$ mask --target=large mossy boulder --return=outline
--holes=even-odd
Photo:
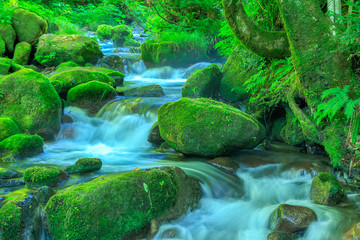
[[[311,200],[316,203],[318,204],[325,205],[336,205],[340,203],[341,203],[347,199],[346,193],[345,193],[343,188],[337,180],[332,174],[325,172],[319,172],[315,177],[312,182],[311,189]]]
[[[130,88],[123,91],[124,92],[118,93],[124,96],[139,97],[161,97],[165,95],[163,89],[160,85],[156,84],[152,84],[152,85],[143,86],[139,87]]]
[[[61,35],[45,34],[39,39],[39,43],[36,51],[35,56],[38,62],[42,62],[43,65],[48,66],[57,66],[63,62],[72,61],[80,65],[84,65],[86,63],[91,63],[95,64],[103,55],[100,48],[98,43],[94,39],[81,35]]]
[[[15,159],[20,158],[31,157],[39,154],[43,152],[43,148],[44,142],[40,136],[36,135],[15,134],[11,136],[0,142],[0,158],[4,161],[11,161]]]
[[[66,172],[70,174],[77,173],[86,173],[100,170],[102,166],[102,162],[101,159],[97,158],[83,158],[78,160],[77,160],[75,164],[70,166],[65,169],[65,173]]]
[[[245,149],[251,149],[255,147],[265,139],[265,129],[263,125],[249,115],[229,105],[208,99],[200,98],[195,99],[183,98],[175,102],[165,104],[158,110],[158,119],[161,136],[169,145],[177,151],[185,154],[202,156],[207,157],[214,157],[221,156],[230,152]]]
[[[32,45],[35,45],[38,41],[41,36],[42,35],[47,33],[47,29],[48,27],[47,23],[43,18],[32,12],[22,9],[18,9],[13,13],[12,18],[12,22],[17,36],[17,40],[20,42],[26,42]]]
[[[66,98],[67,95],[69,90],[77,85],[89,82],[94,81],[102,82],[114,87],[115,83],[114,79],[103,73],[82,69],[73,69],[75,70],[64,71],[56,74],[49,78],[51,83],[62,98]]]
[[[115,46],[118,47],[123,47],[124,43],[125,43],[126,39],[134,37],[133,36],[131,29],[128,26],[124,25],[118,25],[120,26],[113,27],[111,30],[112,40]]]
[[[29,43],[25,42],[21,42],[16,45],[14,54],[13,59],[14,62],[21,65],[27,65],[30,57],[31,51],[31,46]]]
[[[202,50],[198,49],[193,49],[187,46],[182,46],[175,42],[167,41],[161,41],[149,40],[141,45],[141,56],[147,68],[153,68],[166,66],[177,67],[175,68],[183,67],[187,67],[194,63],[204,61],[209,59]]]
[[[245,89],[244,83],[252,76],[258,72],[258,68],[260,61],[260,57],[259,57],[250,51],[240,47],[236,47],[231,54],[223,68],[223,77],[220,83],[219,91],[222,98],[226,101],[230,102],[234,102],[241,101],[247,99],[248,95]]]
[[[52,139],[59,130],[60,129],[61,107],[61,102],[58,95],[50,83],[49,79],[43,75],[30,69],[23,69],[21,70],[6,76],[0,79],[0,89],[4,92],[3,97],[0,101],[0,116],[5,117],[12,117],[19,126],[21,131],[33,134],[37,134],[46,139]]]
[[[92,114],[97,113],[101,108],[103,106],[108,102],[113,99],[117,96],[115,89],[111,86],[109,84],[96,81],[92,81],[87,83],[81,84],[69,90],[67,97],[68,102],[73,106],[79,107],[79,108],[88,110]]]
[[[8,52],[13,53],[14,49],[14,44],[16,40],[16,33],[12,25],[8,23],[0,23],[0,36],[4,41]]]
[[[12,119],[8,118],[4,117],[6,118],[1,117],[0,120],[0,142],[9,137],[13,135],[21,133],[20,132],[19,128],[17,125]]]
[[[182,97],[197,98],[212,98],[217,99],[218,97],[219,84],[222,78],[222,74],[219,68],[215,63],[209,66],[192,74],[188,79],[184,85],[182,89]]]
[[[106,240],[131,238],[147,227],[152,219],[156,219],[160,221],[168,221],[177,218],[197,206],[201,192],[199,184],[193,179],[187,176],[180,168],[168,167],[161,167],[148,170],[144,170],[121,173],[104,176],[95,179],[87,183],[77,185],[61,191],[52,197],[47,204],[45,210],[50,236],[54,239],[102,239]]]
[[[35,166],[28,168],[25,170],[24,177],[24,181],[26,182],[27,186],[34,186],[38,187],[43,186],[57,186],[58,183],[64,180],[68,177],[63,170],[60,169],[56,167],[46,166]]]
[[[282,204],[271,214],[269,222],[269,228],[274,231],[293,233],[306,230],[311,223],[318,220],[316,213],[312,210],[308,208],[299,206],[295,206],[286,204]]]
[[[101,40],[110,40],[112,37],[112,31],[113,27],[109,25],[101,24],[103,25],[99,25],[96,32],[97,37]]]
[[[21,238],[21,232],[22,228],[21,226],[22,224],[21,211],[18,206],[12,203],[8,203],[6,204],[0,208],[0,239],[7,240],[20,240]]]

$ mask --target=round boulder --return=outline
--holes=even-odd
[[[21,65],[27,65],[28,63],[31,51],[31,46],[29,43],[25,42],[21,42],[16,45],[13,60],[14,62]]]
[[[15,134],[11,136],[0,142],[0,160],[9,161],[19,158],[31,157],[43,152],[43,148],[44,142],[40,136],[36,135]]]
[[[101,159],[95,158],[83,158],[78,160],[77,160],[75,164],[66,168],[65,171],[70,174],[77,173],[86,173],[100,170],[102,166],[102,162]]]
[[[26,169],[24,175],[24,180],[28,186],[51,186],[49,187],[57,186],[59,182],[60,182],[67,179],[68,177],[65,173],[65,172],[55,167],[45,166],[35,166]]]
[[[101,24],[103,25],[99,25],[96,32],[97,37],[101,40],[110,40],[112,36],[112,29],[113,27],[109,25]]]

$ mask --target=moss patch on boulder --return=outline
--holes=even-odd
[[[12,119],[8,118],[0,118],[0,141],[2,141],[7,138],[13,135],[21,133],[20,132],[19,128],[17,125]]]
[[[99,25],[96,32],[97,37],[101,40],[110,40],[112,37],[112,31],[113,27],[109,25],[101,24],[103,25]]]
[[[21,65],[27,65],[28,63],[31,51],[31,46],[29,43],[25,42],[21,42],[16,45],[13,60],[14,62]]]
[[[100,48],[98,43],[94,39],[81,35],[62,35],[44,34],[39,40],[39,42],[35,56],[38,62],[43,62],[42,64],[46,66],[57,66],[64,62],[72,61],[80,65],[84,65],[86,63],[91,63],[95,64],[103,55]]]
[[[24,175],[24,180],[28,186],[55,186],[61,181],[65,179],[64,177],[66,174],[61,170],[55,167],[45,166],[35,166],[26,169]]]
[[[207,157],[214,157],[221,156],[230,152],[243,149],[251,149],[257,146],[265,137],[265,129],[263,125],[249,115],[235,108],[225,104],[208,99],[200,98],[195,99],[183,98],[175,102],[165,104],[158,110],[158,119],[161,136],[173,148],[179,152],[190,155],[195,155]]]
[[[306,141],[301,127],[299,122],[291,111],[292,110],[287,110],[286,115],[286,122],[285,126],[281,129],[280,134],[280,138],[286,143],[293,146],[297,146],[300,145]]]
[[[19,71],[6,76],[0,79],[0,89],[4,92],[3,97],[0,101],[0,116],[5,117],[12,117],[19,127],[22,132],[26,132],[32,134],[37,134],[47,139],[53,138],[60,128],[61,106],[60,98],[50,83],[49,79],[45,77],[45,76],[30,69],[23,69]]]
[[[148,225],[152,219],[157,218],[161,220],[170,220],[178,217],[197,205],[200,197],[200,186],[196,181],[188,177],[180,168],[166,167],[135,171],[104,176],[97,178],[90,182],[71,187],[59,192],[50,199],[46,206],[45,210],[47,217],[50,235],[55,239],[102,239],[106,240],[115,239],[125,239],[138,233]]]
[[[111,28],[112,40],[115,46],[119,47],[123,47],[126,40],[126,39],[130,38],[131,40],[133,37],[133,35],[131,29],[126,25],[121,25]]]
[[[140,43],[137,41],[133,39],[126,39],[126,41],[124,43],[124,47],[140,47]]]
[[[66,172],[71,174],[74,173],[84,173],[96,171],[100,170],[102,166],[102,162],[101,159],[97,158],[83,158],[78,160],[77,160],[75,164],[66,168],[65,170]]]
[[[11,53],[15,52],[14,51],[14,45],[16,38],[16,33],[12,25],[8,23],[0,23],[0,37],[4,40],[6,47],[7,51],[8,51]]]
[[[19,9],[14,12],[12,16],[12,20],[13,26],[16,32],[17,38],[19,42],[26,42],[32,45],[33,45],[38,42],[40,36],[48,32],[47,31],[48,26],[46,21],[42,18],[36,14],[23,9]]]
[[[34,156],[43,152],[43,148],[44,142],[40,136],[36,135],[15,134],[11,136],[0,142],[0,158],[4,161],[10,161],[19,158],[30,157]]]
[[[6,204],[0,208],[0,239],[7,240],[20,240],[21,238],[21,211],[16,205],[12,203],[7,203],[9,204]]]
[[[96,81],[92,81],[87,83],[81,84],[75,87],[70,89],[67,96],[67,100],[69,101],[70,105],[89,110],[90,113],[94,114],[98,112],[101,108],[103,106],[117,95],[115,89],[111,86],[106,83]]]
[[[216,64],[213,64],[209,66],[192,74],[188,79],[184,85],[182,89],[182,97],[197,98],[213,98],[217,99],[218,97],[219,84],[223,75]]]
[[[312,182],[311,189],[311,200],[316,203],[318,204],[325,205],[336,205],[346,200],[347,198],[346,193],[345,193],[343,188],[337,180],[332,174],[324,172],[319,172],[313,180]]]

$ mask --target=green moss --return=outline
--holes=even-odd
[[[112,98],[116,96],[116,92],[114,88],[108,84],[97,81],[92,81],[90,82],[81,84],[75,87],[70,89],[68,93],[67,99],[72,105],[84,101],[89,101],[94,104],[94,103],[98,102],[107,101]]]
[[[327,205],[335,205],[340,203],[346,199],[347,198],[345,193],[344,190],[340,184],[332,174],[324,172],[319,172],[313,180],[312,182],[311,189],[311,200],[318,204]]]
[[[140,43],[137,41],[133,39],[126,39],[126,41],[124,43],[124,47],[140,47]]]
[[[33,134],[38,134],[46,139],[50,139],[53,138],[60,128],[61,106],[60,98],[50,83],[47,77],[30,69],[23,69],[19,71],[6,76],[0,79],[0,88],[4,93],[4,97],[0,101],[0,116],[5,117],[12,117],[19,126],[21,131]]]
[[[28,63],[31,51],[31,46],[29,43],[25,42],[21,42],[16,45],[13,60],[14,62],[21,65],[27,65],[27,63]]]
[[[340,122],[336,123],[338,124],[332,124],[332,126],[329,126],[324,129],[324,133],[325,137],[322,143],[331,160],[331,164],[335,167],[337,167],[341,166],[341,159],[347,155],[347,151],[345,146],[344,139],[346,139],[344,128],[344,125]]]
[[[150,220],[164,213],[174,205],[179,191],[179,182],[174,168],[157,168],[149,171],[136,171],[100,177],[90,182],[71,187],[58,193],[51,198],[47,204],[45,210],[47,216],[50,235],[55,239],[121,239],[138,232],[148,224]]]
[[[291,111],[291,110],[288,109],[286,113],[286,123],[285,125],[282,129],[280,133],[281,139],[286,143],[290,145],[296,146],[301,144],[305,142],[305,138],[298,120]]]
[[[0,208],[0,238],[4,240],[20,240],[21,238],[21,211],[15,204],[9,203],[7,204],[6,204]]]
[[[57,66],[57,71],[60,69],[68,67],[76,67],[80,66],[76,63],[72,61],[68,61],[68,62],[61,63],[61,64]]]
[[[112,40],[113,41],[115,46],[120,47],[122,47],[127,39],[130,38],[130,40],[133,36],[131,29],[126,25],[121,25],[111,28]]]
[[[12,60],[7,58],[0,58],[0,75],[4,75],[8,74],[11,68],[12,64]]]
[[[219,84],[223,75],[216,64],[213,64],[209,66],[192,74],[188,79],[184,85],[182,89],[182,97],[197,98],[197,97],[212,98],[218,98],[218,94]]]
[[[26,42],[32,45],[33,45],[38,42],[39,37],[47,32],[47,30],[48,26],[46,21],[42,18],[34,13],[27,11],[23,9],[17,9],[12,16],[12,20],[13,26],[17,34],[17,38],[19,42]]]
[[[178,101],[164,104],[158,111],[158,119],[161,136],[171,147],[180,152],[191,155],[196,155],[208,157],[214,157],[223,155],[235,150],[246,149],[250,149],[255,147],[265,138],[265,129],[263,125],[249,115],[235,108],[225,104],[208,99],[197,98],[197,99],[182,98]]]
[[[99,25],[96,32],[97,36],[100,40],[110,40],[112,36],[112,29],[113,27],[109,25],[106,25],[102,24],[104,25]]]
[[[138,87],[126,89],[122,92],[121,91],[121,95],[127,96],[138,97],[160,97],[164,96],[164,92],[162,87],[161,86],[156,84],[151,84],[153,85],[150,85]]]
[[[0,142],[9,137],[16,134],[20,133],[19,127],[17,125],[12,119],[8,118],[0,118]]]
[[[41,166],[36,166],[28,168],[27,168],[24,174],[24,180],[28,186],[52,186],[56,184],[59,180],[61,174],[61,170],[55,167]]]
[[[16,38],[16,33],[12,25],[13,24],[5,23],[0,23],[0,37],[5,41],[6,49],[11,53],[15,52],[14,51],[14,45]]]
[[[3,40],[1,36],[0,37],[0,57],[4,56],[5,55],[6,47],[5,41]]]
[[[79,159],[74,165],[67,167],[65,171],[68,173],[85,173],[100,170],[102,166],[102,162],[101,159],[95,158],[81,158],[83,159]]]
[[[0,142],[0,157],[2,154],[6,158],[31,157],[43,152],[43,148],[44,142],[42,138],[40,136],[36,135],[15,134],[11,136]]]

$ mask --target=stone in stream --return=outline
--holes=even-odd
[[[5,117],[1,117],[0,120],[0,142],[9,137],[16,134],[19,134],[20,132],[19,128],[15,122],[10,118]]]
[[[113,42],[115,47],[123,47],[124,44],[127,38],[133,38],[133,34],[130,28],[126,25],[118,25],[120,26],[116,26],[111,29],[112,39]]]
[[[46,34],[40,37],[39,42],[35,56],[40,63],[45,66],[57,66],[63,62],[72,61],[78,64],[83,65],[86,63],[91,63],[95,64],[103,55],[100,48],[98,43],[94,39],[81,35],[60,35]]]
[[[123,73],[125,72],[125,66],[126,64],[125,59],[120,56],[116,55],[108,55],[106,56],[105,56],[100,60],[99,65],[101,67],[109,69]]]
[[[159,125],[158,127],[158,122],[155,122],[151,128],[149,132],[147,140],[151,143],[157,145],[161,145],[164,141],[161,136],[160,134]]]
[[[56,193],[51,187],[47,186],[43,186],[39,188],[38,188],[34,194],[34,197],[40,205],[45,206],[46,204],[52,196],[56,194]]]
[[[181,93],[183,97],[196,98],[200,98],[202,97],[207,98],[211,98],[218,99],[218,94],[219,84],[222,78],[222,74],[219,68],[215,63],[209,66],[192,74],[188,79],[184,85]]]
[[[359,240],[360,238],[360,222],[357,222],[359,223],[355,223],[346,233],[345,232],[342,238],[342,240]]]
[[[48,186],[52,187],[56,186],[60,183],[65,180],[69,177],[64,171],[55,167],[47,166],[34,166],[26,169],[24,175],[24,180],[28,187],[29,186],[36,186],[34,187]]]
[[[294,238],[294,234],[285,232],[273,232],[268,235],[267,240],[293,240]]]
[[[124,47],[129,47],[127,48],[134,47],[140,47],[140,43],[137,41],[133,39],[126,39],[126,41],[124,43]]]
[[[311,200],[316,203],[318,204],[325,205],[336,205],[343,202],[347,199],[347,196],[342,186],[332,174],[325,172],[319,172],[315,177],[312,182],[311,189]]]
[[[102,166],[102,162],[101,159],[95,158],[84,158],[77,160],[75,164],[66,168],[65,171],[66,172],[70,174],[77,173],[86,173],[100,170]]]
[[[147,227],[153,219],[159,222],[174,220],[197,206],[201,195],[201,189],[199,183],[194,179],[186,175],[180,168],[174,167],[161,167],[146,170],[134,171],[103,176],[97,178],[89,182],[73,186],[60,191],[50,199],[45,208],[49,232],[53,239],[122,239],[134,237],[142,230]]]
[[[13,60],[14,62],[21,65],[27,65],[30,57],[31,50],[31,46],[29,43],[25,42],[21,42],[16,45]]]
[[[12,169],[11,169],[7,171],[0,171],[0,179],[10,179],[19,178],[23,177],[23,173],[17,171]]]
[[[208,99],[199,98],[195,99],[183,98],[175,102],[163,104],[158,111],[158,119],[161,136],[174,149],[179,152],[189,155],[194,155],[206,157],[217,157],[225,154],[243,149],[252,149],[262,142],[265,137],[265,129],[263,125],[251,116],[235,108],[225,104]]]
[[[24,68],[24,69],[3,77],[0,80],[0,88],[3,93],[3,97],[0,106],[0,117],[4,116],[12,118],[18,125],[21,132],[26,132],[30,134],[37,134],[46,139],[52,139],[57,134],[60,129],[61,109],[61,102],[59,97],[47,78],[43,75],[32,70]]]
[[[209,66],[210,65],[212,65],[210,64],[212,63],[203,62],[195,64],[187,69],[184,74],[182,78],[187,79],[194,73],[197,71],[201,70]]]
[[[0,37],[4,40],[7,52],[13,53],[14,51],[14,45],[16,38],[16,33],[12,25],[13,24],[5,23],[0,23]]]
[[[139,97],[161,97],[165,95],[163,89],[160,85],[154,84],[150,85],[138,87],[136,87],[124,90],[122,93],[124,96]]]
[[[218,157],[214,159],[209,161],[208,163],[222,170],[224,170],[230,173],[235,173],[239,168],[239,164],[237,163],[229,157]]]
[[[39,154],[43,152],[43,148],[44,142],[42,138],[38,135],[34,135],[16,134],[0,142],[0,160],[7,161],[11,161],[15,160],[19,158],[31,157]]]
[[[311,223],[318,220],[316,213],[312,210],[306,207],[296,206],[286,204],[282,204],[271,214],[269,222],[269,228],[274,231],[279,231],[284,232],[293,233],[306,230]]]
[[[17,187],[25,185],[25,183],[23,179],[6,179],[4,180],[0,179],[0,188],[6,188]]]
[[[43,18],[32,12],[22,9],[17,9],[12,16],[12,20],[13,26],[16,32],[18,42],[26,42],[32,45],[35,45],[43,34],[47,33],[47,29],[48,27],[47,23]]]
[[[108,102],[113,99],[117,96],[115,89],[111,86],[105,83],[100,82],[96,81],[92,81],[90,82],[81,84],[75,87],[70,89],[67,96],[67,99],[70,105],[73,106],[79,107],[79,108],[88,110],[90,114],[95,114]]]
[[[101,25],[99,25],[96,32],[96,36],[101,40],[110,40],[112,36],[112,31],[113,27],[109,25],[103,24]]]

